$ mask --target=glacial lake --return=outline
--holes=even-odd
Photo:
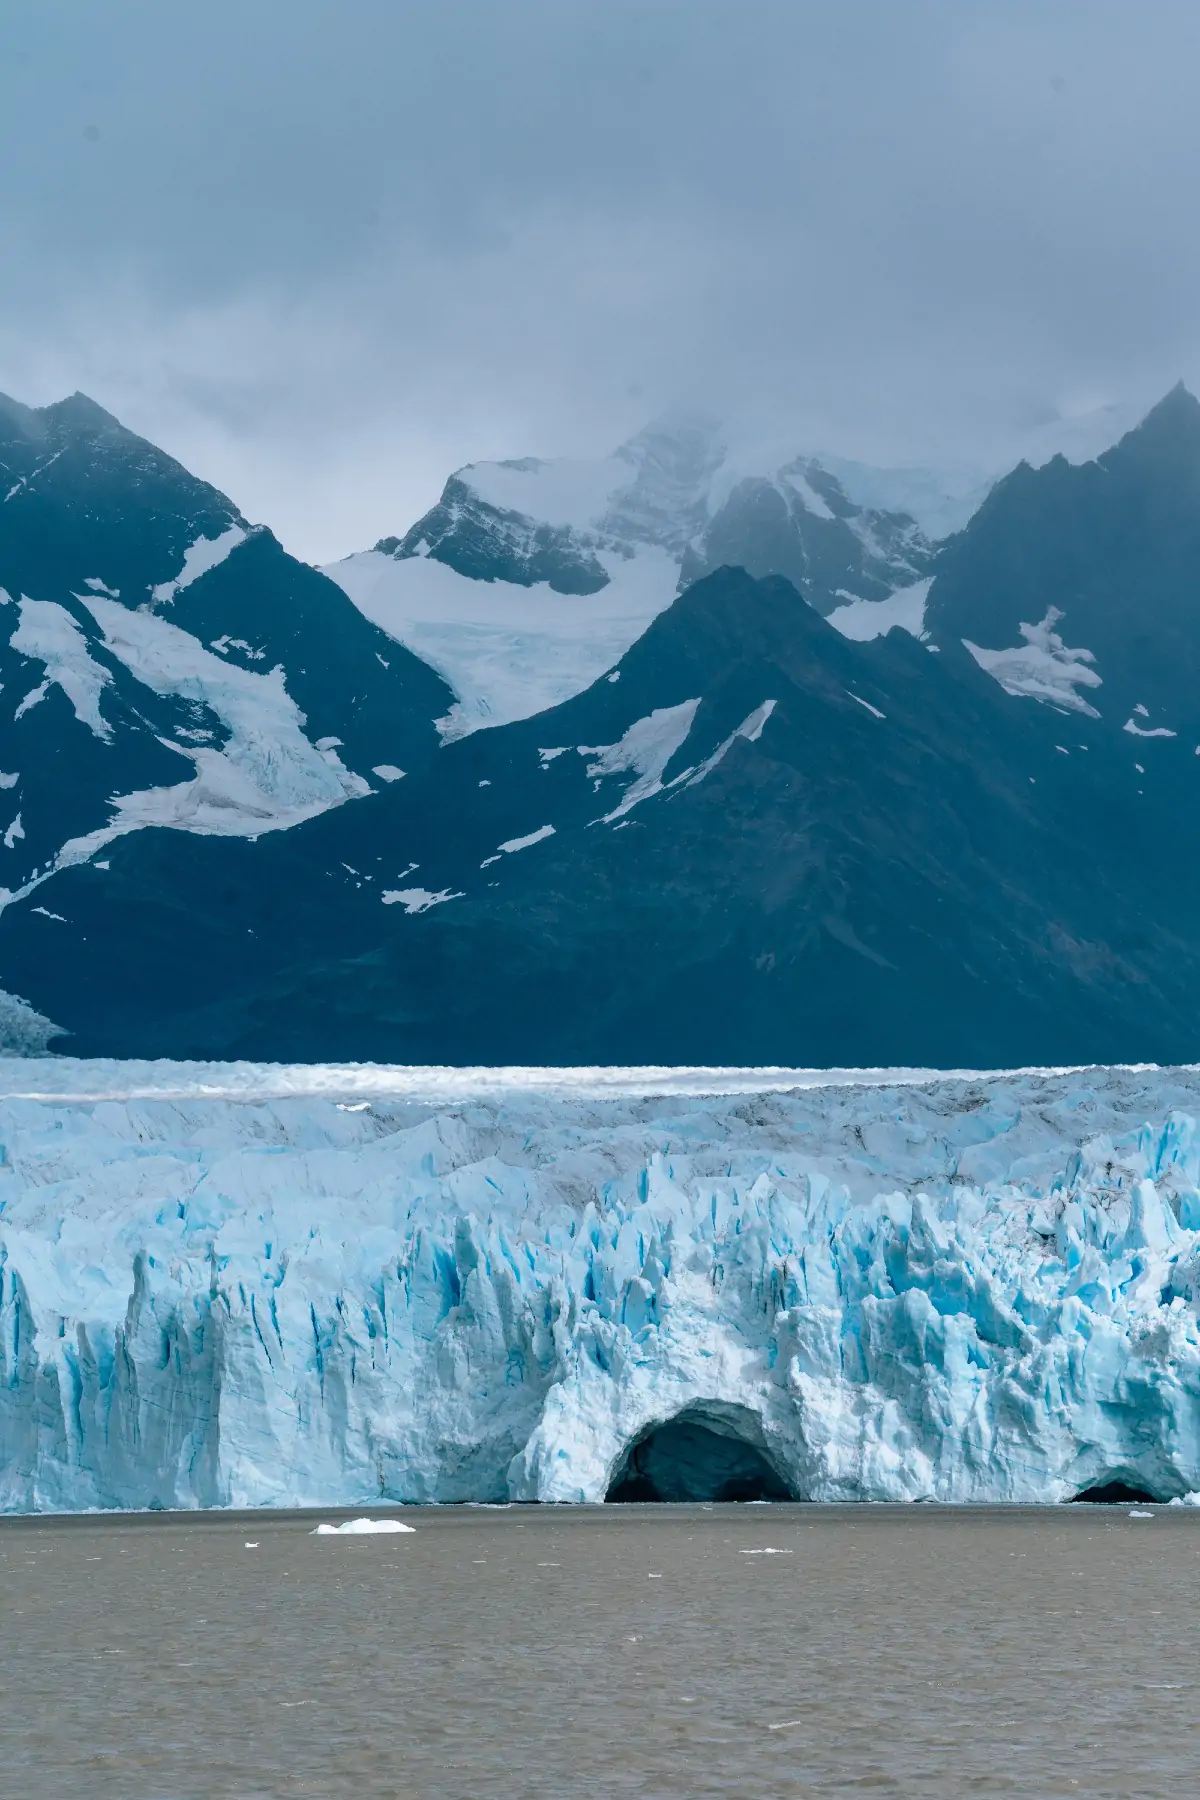
[[[1196,1792],[1200,1703],[1196,1626],[1200,1570],[1200,1514],[1189,1509],[1071,1506],[1049,1509],[777,1506],[405,1508],[411,1535],[312,1536],[316,1523],[353,1515],[260,1512],[3,1519],[0,1529],[0,1792],[35,1800],[389,1800],[797,1800],[810,1796],[1127,1796],[1147,1800]]]

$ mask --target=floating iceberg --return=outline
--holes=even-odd
[[[466,1076],[419,1081],[356,1078],[242,1069],[225,1097],[215,1076],[41,1060],[0,1065],[0,1506],[8,1510],[344,1505],[445,1501],[560,1501],[785,1493],[808,1500],[1058,1501],[1113,1484],[1165,1502],[1200,1492],[1200,1072],[1119,1069],[806,1086],[716,1075],[627,1086]]]
[[[316,1527],[312,1535],[325,1536],[350,1536],[412,1534],[414,1527],[397,1519],[360,1517],[348,1520],[338,1524],[323,1522]]]

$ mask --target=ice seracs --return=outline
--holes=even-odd
[[[1196,1071],[1104,1070],[939,1079],[754,1092],[755,1077],[690,1072],[683,1094],[652,1075],[441,1071],[417,1078],[383,1071],[97,1066],[47,1061],[0,1069],[0,1503],[7,1511],[98,1507],[299,1505],[361,1507],[404,1501],[602,1500],[630,1467],[669,1480],[672,1439],[688,1444],[687,1483],[705,1481],[707,1432],[734,1470],[764,1463],[788,1493],[810,1500],[1059,1501],[1114,1484],[1161,1502],[1200,1492],[1200,1078]]]

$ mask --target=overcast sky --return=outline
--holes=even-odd
[[[1019,431],[1051,412],[1146,396],[1200,373],[1200,106],[1200,6],[1182,0],[501,0],[7,0],[0,17],[0,388],[35,404],[80,387],[217,484],[302,556],[326,560],[406,527],[435,497],[452,466],[483,456],[604,452],[662,408],[700,406],[815,446],[886,460],[971,459],[990,465]]]

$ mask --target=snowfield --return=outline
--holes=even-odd
[[[528,588],[510,582],[474,580],[429,557],[413,557],[398,561],[374,550],[354,555],[324,569],[366,617],[434,668],[453,687],[457,702],[438,727],[446,743],[487,727],[506,724],[552,708],[586,688],[612,667],[677,595],[679,560],[649,545],[629,558],[603,551],[598,558],[609,574],[609,583],[596,594],[580,596],[555,593],[544,582]]]
[[[929,1072],[297,1070],[259,1065],[89,1064],[49,1058],[0,1064],[0,1503],[6,1510],[279,1505],[361,1506],[384,1501],[599,1501],[642,1433],[681,1415],[762,1449],[792,1494],[812,1500],[1058,1501],[1116,1479],[1166,1501],[1200,1490],[1200,1070],[1112,1069],[930,1077]]]

